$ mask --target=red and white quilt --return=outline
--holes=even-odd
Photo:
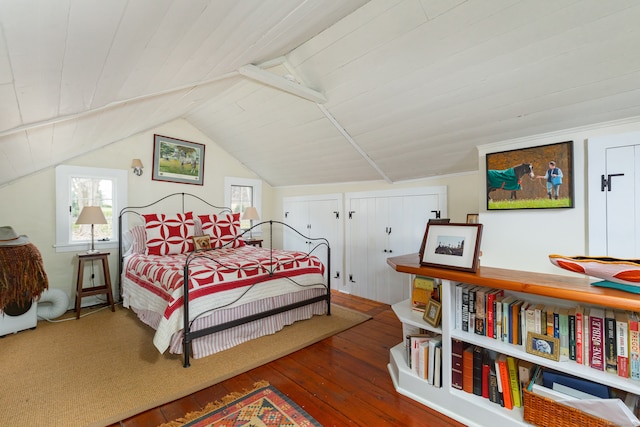
[[[250,246],[244,246],[237,248],[227,248],[199,253],[203,255],[191,261],[189,268],[189,295],[191,319],[213,308],[231,307],[269,297],[297,291],[324,284],[324,266],[318,258],[302,252],[275,250]],[[168,348],[172,335],[183,328],[183,273],[188,254],[162,255],[135,254],[127,258],[123,274],[123,294],[125,305],[162,314],[153,342],[162,353]],[[305,287],[295,286],[288,277]],[[259,283],[251,289],[247,287]],[[236,301],[242,295],[242,301]]]

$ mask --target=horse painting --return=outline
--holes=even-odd
[[[510,199],[514,200],[517,199],[516,192],[521,189],[522,180],[521,180],[524,175],[529,175],[532,179],[536,177],[533,171],[533,167],[531,163],[524,163],[505,170],[487,170],[487,199],[491,201],[490,192],[500,189],[511,191]]]

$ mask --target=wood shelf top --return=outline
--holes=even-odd
[[[566,276],[479,266],[477,273],[472,273],[448,269],[420,266],[418,253],[387,258],[387,263],[398,272],[406,273],[455,281],[470,284],[520,292],[596,305],[640,312],[640,295],[612,289],[592,286],[589,277],[579,278]]]

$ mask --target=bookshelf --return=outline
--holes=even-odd
[[[456,339],[501,353],[632,393],[640,395],[640,382],[591,368],[572,361],[555,361],[527,353],[524,345],[509,344],[502,341],[456,329],[455,324],[455,289],[458,284],[465,284],[505,290],[505,294],[511,294],[538,302],[552,303],[561,306],[573,306],[577,305],[606,307],[626,311],[640,312],[640,299],[631,294],[616,290],[590,286],[590,279],[485,267],[481,267],[474,273],[420,266],[418,253],[388,258],[386,263],[396,271],[408,274],[441,279],[442,283],[442,320],[440,328],[431,328],[420,315],[410,308],[410,300],[404,301],[391,306],[403,325],[403,330],[417,327],[436,331],[442,335],[442,388],[432,387],[412,373],[407,366],[403,340],[390,351],[389,371],[396,390],[402,394],[439,411],[469,426],[503,425],[508,426],[531,426],[523,418],[523,408],[505,409],[484,398],[451,387],[451,340]]]

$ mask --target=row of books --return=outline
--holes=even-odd
[[[485,336],[516,345],[525,345],[529,332],[558,338],[560,360],[571,360],[598,370],[605,371],[636,380],[640,380],[640,338],[639,317],[637,313],[626,312],[598,307],[587,307],[579,306],[570,308],[529,302],[512,295],[505,295],[503,290],[460,284],[456,287],[455,298],[455,315],[456,329],[470,333]]]
[[[416,334],[410,334],[406,336],[406,354],[407,364],[414,374],[421,378],[426,380],[431,385],[438,387],[442,387],[442,339],[441,335],[426,331]]]
[[[452,387],[461,390],[489,399],[490,401],[508,409],[522,406],[523,400],[522,389],[528,385],[534,365],[530,362],[517,359],[480,346],[472,345],[456,339],[452,339]]]

